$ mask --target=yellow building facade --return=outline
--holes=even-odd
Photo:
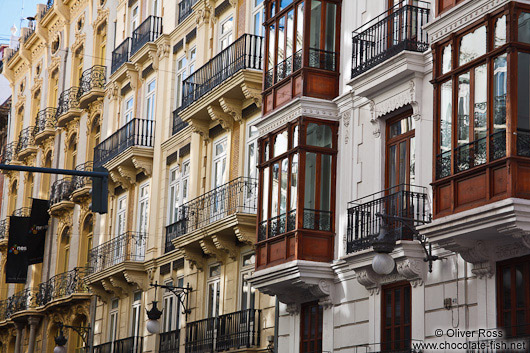
[[[261,115],[262,63],[265,43],[262,35],[263,1],[163,0],[56,0],[38,6],[34,27],[22,29],[19,49],[8,50],[3,62],[3,74],[9,79],[13,90],[12,118],[9,125],[8,144],[1,155],[4,163],[84,170],[103,167],[109,171],[108,213],[100,215],[90,212],[90,178],[7,171],[2,209],[1,260],[5,263],[10,215],[27,215],[33,197],[50,199],[50,220],[43,263],[29,266],[27,284],[5,284],[5,274],[0,272],[0,352],[53,352],[60,324],[87,328],[85,337],[66,327],[66,352],[171,352],[266,351],[274,335],[275,299],[254,290],[248,280],[255,267],[254,251],[258,186],[257,175],[257,130],[253,125]],[[159,333],[148,332],[146,311],[151,309],[154,300],[162,311]],[[152,283],[177,289],[155,288]]]

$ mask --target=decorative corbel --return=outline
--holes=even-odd
[[[193,248],[190,246],[184,246],[186,247],[182,247],[183,255],[184,253],[184,258],[189,262],[190,266],[193,270],[194,266],[198,271],[203,271],[205,265],[204,262],[204,257],[202,251],[197,250]]]
[[[106,95],[110,101],[116,100],[119,96],[119,87],[117,83],[115,82],[111,82],[113,83],[108,84],[106,88]]]
[[[105,291],[110,293],[114,293],[116,296],[121,297],[123,296],[122,290],[118,287],[116,287],[111,283],[109,279],[101,279],[100,283],[105,290]]]
[[[130,83],[132,90],[136,90],[138,87],[138,82],[139,78],[138,71],[134,70],[128,68],[126,71],[126,76],[128,79]]]
[[[155,50],[149,50],[148,52],[148,56],[152,61],[152,65],[154,70],[158,70],[159,65],[159,61],[158,48],[155,52]]]
[[[262,103],[261,86],[251,83],[242,83],[241,86],[243,94],[246,99],[252,99],[258,108],[262,108]]]
[[[145,272],[134,271],[128,270],[124,270],[123,274],[127,282],[135,284],[143,291],[147,291],[150,287]]]
[[[218,121],[221,125],[223,129],[227,130],[231,129],[233,124],[233,120],[232,117],[224,112],[218,107],[210,105],[207,109],[210,116],[214,121]]]
[[[213,243],[217,249],[221,250],[227,253],[229,257],[233,260],[236,260],[237,256],[238,248],[236,244],[233,239],[229,239],[224,235],[222,235],[219,233],[212,235],[212,239]]]
[[[240,224],[240,225],[234,227],[234,232],[238,240],[243,243],[251,245],[255,243],[256,237],[256,232],[255,227],[252,227]]]
[[[121,174],[117,171],[109,171],[109,173],[110,177],[115,184],[119,185],[124,189],[126,190],[130,188],[131,185],[127,179],[121,176]]]
[[[219,99],[220,105],[224,112],[230,115],[234,121],[239,122],[241,125],[242,121],[242,103],[240,100],[223,97]]]
[[[135,168],[143,172],[145,175],[150,176],[152,175],[152,159],[144,157],[136,156],[132,158],[132,162]]]
[[[379,119],[377,118],[375,101],[371,100],[369,101],[370,111],[370,123],[372,124],[373,128],[373,133],[374,137],[379,138],[381,135],[381,129]]]
[[[224,262],[226,257],[224,253],[222,252],[216,247],[211,239],[207,237],[205,237],[199,241],[199,244],[204,253],[211,256],[215,257],[217,261]]]
[[[120,274],[116,274],[116,275],[111,276],[110,275],[109,280],[113,287],[117,288],[121,293],[122,294],[124,294],[123,291],[128,289],[130,287],[130,283],[129,283],[122,278]]]
[[[200,122],[195,119],[189,121],[190,124],[193,131],[191,132],[199,134],[207,143],[209,140],[209,128],[207,123]]]
[[[370,265],[359,269],[355,269],[354,271],[357,277],[357,281],[367,289],[370,293],[370,295],[379,294],[380,288],[380,276],[374,272]]]
[[[397,272],[401,275],[411,283],[412,287],[416,287],[419,285],[423,285],[426,271],[426,264],[422,258],[406,258],[397,262],[396,265]]]
[[[131,185],[136,183],[136,170],[132,168],[124,166],[119,166],[117,167],[118,171],[123,178],[127,179],[128,183],[131,184]]]

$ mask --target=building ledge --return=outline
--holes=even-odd
[[[288,311],[298,312],[300,304],[310,301],[318,300],[324,305],[332,305],[334,295],[333,291],[335,275],[330,263],[326,263],[301,260],[295,260],[283,264],[257,271],[252,276],[250,280],[254,288],[263,293],[277,296],[280,301],[288,305]]]

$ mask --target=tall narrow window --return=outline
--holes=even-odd
[[[390,120],[387,126],[387,173],[386,188],[394,192],[398,191],[397,185],[414,184],[415,178],[415,153],[414,148],[415,130],[415,122],[410,113],[404,115]]]
[[[208,277],[208,281],[207,285],[208,289],[207,294],[207,311],[208,317],[216,317],[219,315],[220,299],[220,285],[221,265],[214,265],[209,268]]]
[[[111,342],[111,346],[113,346],[113,343],[118,339],[117,334],[118,330],[118,326],[119,304],[119,299],[112,299],[109,312],[109,322],[108,341]]]
[[[255,267],[255,254],[253,253],[242,255],[241,275],[240,273],[241,283],[241,289],[240,310],[254,309],[255,305],[256,292],[250,283],[249,279],[253,272]]]
[[[264,11],[263,0],[252,0],[253,2],[252,16],[253,28],[253,34],[260,36],[264,36],[264,28],[263,24],[264,20]]]
[[[133,301],[131,309],[131,335],[133,338],[133,347],[132,352],[138,352],[138,346],[141,342],[140,337],[140,324],[142,315],[141,306],[141,302],[142,292],[135,292],[133,295]]]
[[[323,320],[323,307],[317,304],[319,302],[312,302],[310,303],[302,304],[301,311],[301,326],[300,330],[301,334],[300,341],[300,353],[307,353],[322,352],[322,342]]]
[[[130,17],[131,23],[130,27],[130,31],[131,37],[133,32],[138,26],[139,22],[139,7],[137,3],[133,5],[132,9],[131,7]]]
[[[530,320],[530,256],[526,256],[497,263],[497,316],[498,326],[504,328],[505,333],[508,337],[527,336],[530,332],[530,327],[528,324]]]
[[[155,98],[155,94],[156,82],[157,81],[153,80],[147,84],[146,101],[146,119],[149,120],[154,120],[155,118],[154,113],[155,115],[155,103],[156,105]]]
[[[381,320],[382,328],[382,347],[384,351],[399,350],[410,348],[411,332],[411,288],[409,282],[401,282],[383,287],[382,300],[382,316]]]
[[[221,21],[220,28],[219,39],[220,47],[220,51],[221,51],[229,46],[233,41],[233,18],[231,17],[226,20],[222,22]]]
[[[149,223],[149,206],[150,186],[149,182],[147,182],[141,185],[140,184],[138,199],[138,233],[135,240],[135,252],[136,260],[143,260],[145,253],[145,249],[146,235],[148,231]]]
[[[135,97],[131,96],[125,99],[124,108],[124,125],[131,121],[133,118],[134,102],[134,98]]]
[[[177,72],[175,86],[176,95],[175,99],[176,105],[175,103],[176,108],[180,107],[182,103],[182,83],[185,79],[187,76],[187,60],[185,56],[183,56],[183,57],[177,60]]]

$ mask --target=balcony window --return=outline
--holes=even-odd
[[[333,232],[334,190],[334,179],[336,164],[336,139],[337,129],[336,124],[308,118],[301,118],[279,131],[260,140],[260,171],[261,189],[259,203],[259,211],[258,242],[277,241],[286,237],[294,236],[295,232],[303,229],[315,232]],[[303,183],[298,182],[303,179]]]
[[[146,119],[149,120],[154,120],[155,113],[156,95],[155,97],[156,80],[152,80],[152,81],[148,83],[147,87],[146,98]]]
[[[382,330],[381,334],[382,340],[382,351],[407,351],[410,349],[411,333],[411,308],[412,304],[411,295],[411,287],[409,282],[399,282],[394,284],[384,286],[382,292],[382,305],[381,312]]]
[[[309,303],[303,304],[301,308],[300,331],[300,352],[305,353],[322,352],[323,324],[323,307],[318,304],[318,302]]]
[[[228,47],[233,41],[233,20],[232,16],[221,23],[220,27],[219,40],[220,44],[219,47],[219,51],[221,51]]]

